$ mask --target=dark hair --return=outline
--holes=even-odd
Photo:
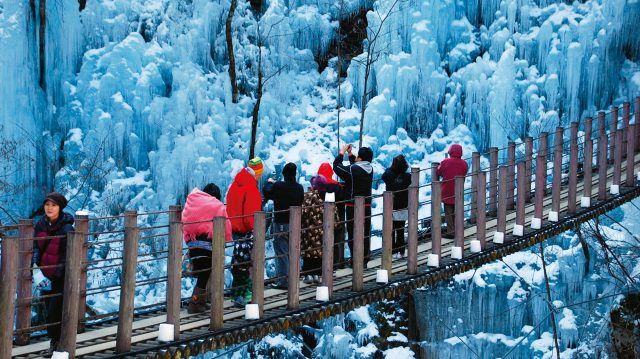
[[[297,169],[297,166],[293,163],[290,162],[286,164],[283,169],[282,172],[283,177],[288,178],[295,178]]]
[[[221,193],[219,187],[213,183],[209,183],[204,187],[203,192],[204,192],[218,199],[219,200],[221,200]]]
[[[404,173],[408,170],[409,166],[404,155],[401,154],[393,158],[392,164],[390,168],[392,171],[398,174]]]
[[[365,161],[372,162],[373,158],[373,151],[368,147],[361,147],[358,151],[358,156],[361,160]]]

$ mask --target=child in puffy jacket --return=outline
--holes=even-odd
[[[182,214],[184,240],[188,248],[190,260],[197,279],[188,308],[188,314],[205,312],[207,295],[206,287],[211,273],[212,253],[212,242],[214,226],[213,219],[217,217],[227,217],[225,228],[225,241],[232,241],[232,235],[231,223],[228,217],[226,207],[221,201],[220,189],[214,183],[208,183],[203,190],[195,188],[187,197]]]
[[[57,351],[61,335],[61,326],[65,269],[67,238],[67,233],[73,231],[74,217],[63,211],[67,204],[67,200],[61,193],[53,192],[48,194],[43,202],[44,216],[35,222],[34,233],[33,262],[39,267],[45,277],[51,281],[51,289],[48,294],[57,295],[44,299],[46,312],[47,333],[51,340],[49,352]]]

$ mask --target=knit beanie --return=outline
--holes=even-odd
[[[260,157],[255,157],[249,161],[248,167],[252,169],[254,172],[256,177],[260,177],[263,173],[264,172],[264,168],[263,163]]]
[[[48,194],[43,202],[43,206],[47,201],[51,201],[59,206],[61,211],[67,206],[67,199],[61,194],[57,192],[52,192]]]

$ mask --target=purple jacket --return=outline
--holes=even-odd
[[[64,265],[66,257],[66,237],[67,233],[73,231],[74,218],[71,214],[63,213],[56,223],[49,223],[45,216],[39,219],[35,225],[34,230],[34,237],[45,237],[60,236],[60,238],[51,238],[39,240],[34,240],[34,249],[33,260],[35,264],[41,267],[53,266],[62,264],[62,266],[56,267],[42,268],[41,271],[49,279],[64,278]]]

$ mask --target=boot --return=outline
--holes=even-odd
[[[203,313],[206,309],[206,290],[201,288],[195,287],[190,300],[188,307],[188,314]]]

